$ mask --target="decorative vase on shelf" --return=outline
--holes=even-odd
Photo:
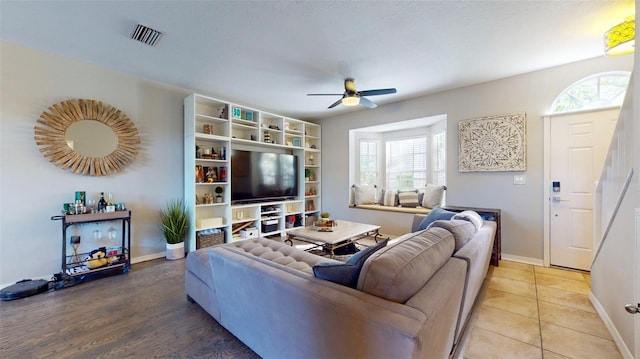
[[[216,201],[217,203],[221,203],[223,202],[223,198],[222,194],[223,192],[223,188],[221,187],[217,187],[215,188],[216,196]]]

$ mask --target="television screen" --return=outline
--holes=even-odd
[[[240,150],[231,150],[231,196],[232,203],[240,203],[270,200],[281,200],[298,196],[298,159],[296,155]]]

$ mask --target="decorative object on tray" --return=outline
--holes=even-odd
[[[526,171],[526,114],[522,112],[503,115],[485,117],[460,121],[458,125],[459,147],[459,172],[506,171]]]
[[[321,232],[333,232],[333,228],[338,226],[336,225],[338,225],[337,221],[329,219],[322,219],[315,221],[313,224],[313,229],[318,231]]]

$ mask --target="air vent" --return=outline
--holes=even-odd
[[[162,36],[163,35],[161,32],[140,24],[139,23],[131,35],[131,39],[136,40],[151,46],[155,46]]]

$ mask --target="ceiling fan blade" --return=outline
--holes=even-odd
[[[360,105],[362,105],[368,108],[375,108],[378,106],[375,103],[361,96],[360,97]]]
[[[388,88],[386,89],[380,89],[368,90],[360,91],[358,92],[360,96],[372,96],[379,95],[392,94],[397,92],[395,88]]]
[[[342,102],[342,98],[338,100],[329,106],[328,109],[334,108],[335,107],[341,103]]]
[[[340,96],[344,95],[342,93],[338,94],[324,94],[315,93],[311,94],[307,94],[307,96]]]

